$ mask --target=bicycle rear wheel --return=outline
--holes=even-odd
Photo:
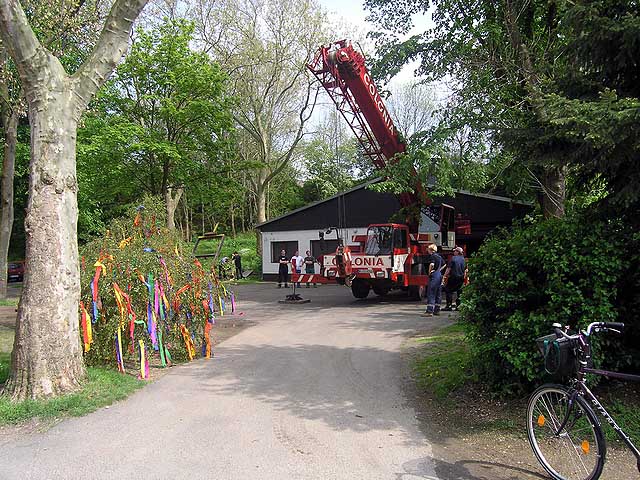
[[[532,448],[537,458],[545,470],[556,480],[595,480],[600,477],[605,460],[606,446],[600,424],[594,412],[581,396],[577,396],[572,408],[567,424],[560,433],[556,433],[565,418],[569,405],[570,394],[565,386],[548,384],[540,387],[530,396],[527,412],[527,433]]]

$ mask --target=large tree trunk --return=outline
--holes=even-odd
[[[26,242],[26,271],[22,297],[19,305],[12,361],[12,372],[4,390],[15,399],[54,396],[75,390],[85,377],[78,322],[78,307],[80,298],[80,276],[78,260],[77,231],[76,123],[72,94],[63,78],[51,75],[50,91],[30,98],[29,113],[31,136],[30,192],[25,222]]]
[[[237,235],[236,231],[235,218],[235,212],[233,203],[232,202],[230,209],[230,216],[232,231],[232,235],[234,239]]]
[[[0,186],[1,192],[0,246],[0,299],[6,298],[7,292],[7,277],[8,253],[14,218],[14,210],[13,199],[14,191],[13,187],[15,166],[15,160],[17,140],[17,131],[19,116],[15,109],[10,111],[4,110],[2,116],[2,121],[4,133],[4,141],[2,174]]]
[[[183,193],[183,188],[175,188],[167,187],[165,193],[165,200],[167,216],[167,228],[170,230],[175,230],[175,213],[179,203],[181,197]]]
[[[540,202],[543,214],[545,218],[551,218],[555,217],[560,218],[564,216],[564,212],[566,193],[566,167],[563,166],[559,167],[554,166],[546,168],[541,178],[542,190],[540,197]]]
[[[59,60],[42,46],[30,26],[18,0],[0,0],[0,35],[16,66],[28,105],[31,128],[31,158],[28,208],[25,223],[27,263],[22,298],[19,306],[10,377],[5,386],[5,393],[15,399],[54,396],[77,389],[85,375],[79,332],[78,313],[80,290],[77,237],[77,215],[76,141],[77,123],[94,94],[104,83],[126,51],[133,22],[148,0],[115,0],[98,41],[88,58],[72,76],[67,75]]]
[[[256,193],[256,206],[257,224],[261,223],[266,222],[266,192],[265,185],[259,182],[257,186]]]

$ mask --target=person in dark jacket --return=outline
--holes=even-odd
[[[317,261],[311,254],[311,253],[308,249],[306,252],[306,257],[304,258],[305,268],[305,273],[308,274],[315,274],[315,264]],[[310,288],[310,282],[307,282],[306,285],[307,288]],[[313,283],[313,287],[315,288],[317,287],[316,283]]]
[[[466,265],[464,257],[464,250],[460,247],[456,247],[453,252],[453,256],[450,260],[445,273],[445,284],[446,306],[443,310],[449,311],[456,310],[460,305],[460,300],[466,269]],[[456,301],[454,306],[453,304],[453,298],[454,292],[456,295]]]
[[[279,267],[278,288],[281,288],[283,282],[285,288],[288,288],[288,284],[289,276],[288,268],[289,260],[286,255],[286,250],[282,249],[280,255],[278,259]]]
[[[429,282],[427,286],[427,310],[421,315],[424,316],[430,317],[434,315],[439,315],[441,304],[442,274],[442,270],[445,264],[443,259],[437,252],[437,247],[435,244],[431,244],[427,247],[430,254],[428,261],[428,268]]]
[[[235,265],[235,276],[236,280],[242,279],[243,278],[241,261],[241,255],[236,251],[234,251],[232,257],[233,260]]]

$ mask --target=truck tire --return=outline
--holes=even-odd
[[[424,301],[426,297],[427,287],[425,286],[410,286],[408,292],[409,297],[415,300]]]
[[[379,296],[384,296],[388,294],[391,289],[391,286],[387,284],[381,283],[374,283],[372,288],[375,294]]]
[[[366,298],[368,296],[370,289],[369,283],[361,279],[355,278],[351,286],[352,293],[355,298],[362,299]]]

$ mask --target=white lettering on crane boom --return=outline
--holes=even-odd
[[[368,90],[377,108],[381,114],[386,127],[392,135],[395,135],[395,128],[392,120],[385,106],[381,99],[378,91],[369,74],[365,73],[363,77]]]

